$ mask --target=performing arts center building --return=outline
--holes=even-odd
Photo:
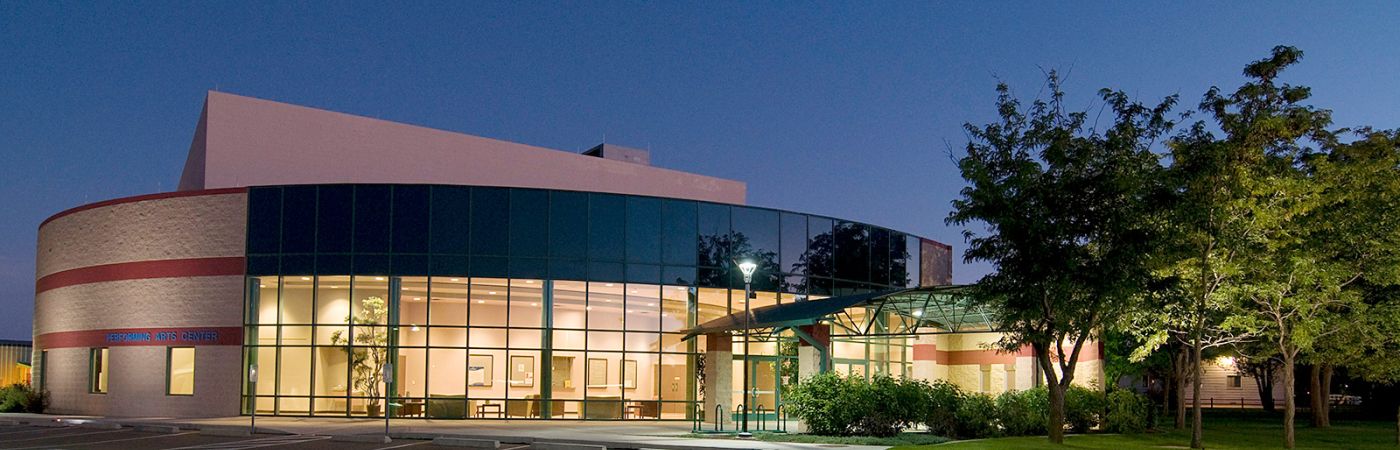
[[[384,415],[444,419],[730,420],[747,404],[753,417],[771,420],[781,406],[783,385],[821,370],[864,377],[885,374],[952,381],[973,392],[1031,388],[1039,377],[1028,352],[993,352],[987,315],[963,302],[951,282],[952,247],[913,234],[850,220],[747,205],[743,182],[654,167],[646,151],[606,144],[572,153],[211,91],[205,99],[177,191],[108,200],[61,211],[39,225],[32,377],[51,397],[50,412],[124,417],[197,417],[249,415],[360,417]],[[1096,347],[1082,359],[1083,379],[1101,379]],[[740,262],[754,263],[748,300]]]

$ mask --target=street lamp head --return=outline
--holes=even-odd
[[[751,261],[746,260],[739,263],[738,266],[744,276],[745,283],[751,282],[753,273],[756,271],[757,265]]]

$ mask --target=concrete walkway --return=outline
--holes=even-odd
[[[398,439],[430,439],[441,436],[491,440],[521,444],[560,442],[606,446],[611,448],[684,449],[722,449],[813,450],[824,448],[838,448],[852,450],[882,450],[888,447],[826,444],[801,444],[729,439],[701,439],[685,437],[691,430],[690,422],[607,422],[548,420],[515,420],[505,421],[394,419],[390,423],[390,437]],[[338,436],[363,435],[383,435],[384,419],[264,417],[259,416],[257,420],[257,433]],[[151,425],[174,426],[184,429],[248,429],[250,418],[246,416],[202,419],[146,417],[142,418],[112,418],[35,414],[0,414],[0,419],[25,423],[55,422],[119,424],[125,426]]]

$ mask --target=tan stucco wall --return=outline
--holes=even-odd
[[[993,344],[1001,337],[998,333],[964,333],[958,334],[918,336],[915,345],[932,345],[936,347],[938,356],[935,360],[915,360],[913,364],[914,377],[927,380],[945,380],[958,386],[965,391],[996,394],[1010,390],[1028,389],[1043,383],[1043,379],[1038,380],[1035,360],[1029,351],[1013,353],[1000,353],[994,350]],[[1074,384],[1102,389],[1104,377],[1102,361],[1096,350],[1082,355],[1076,366]],[[1097,350],[1098,343],[1090,340],[1086,345]]]
[[[107,264],[139,261],[230,256],[243,256],[244,250],[247,196],[243,193],[179,197],[124,203],[84,210],[58,217],[40,227],[36,263],[36,279],[64,270]]]
[[[94,207],[60,215],[40,227],[35,280],[59,272],[109,264],[184,259],[239,257],[243,255],[246,217],[246,193],[224,193],[152,199]],[[89,394],[89,347],[35,348],[35,352],[36,380],[51,396],[51,413],[136,417],[194,417],[238,415],[241,374],[241,347],[234,345],[201,345],[196,348],[194,396],[165,396],[166,346],[111,346],[108,394]],[[131,328],[238,327],[242,321],[243,276],[239,275],[139,278],[104,281],[87,281],[40,291],[36,295],[34,327],[36,345],[41,343],[41,336],[52,333]]]

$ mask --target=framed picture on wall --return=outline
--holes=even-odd
[[[598,358],[588,358],[587,377],[587,387],[592,388],[602,388],[607,387],[607,369],[608,363],[606,359]]]
[[[623,361],[622,372],[622,381],[624,389],[637,389],[637,379],[638,361],[629,359]]]
[[[493,355],[476,354],[469,355],[468,366],[468,385],[474,387],[491,387],[494,369],[494,359]]]
[[[510,369],[508,382],[511,387],[532,387],[534,384],[534,356],[511,355],[510,358]]]

